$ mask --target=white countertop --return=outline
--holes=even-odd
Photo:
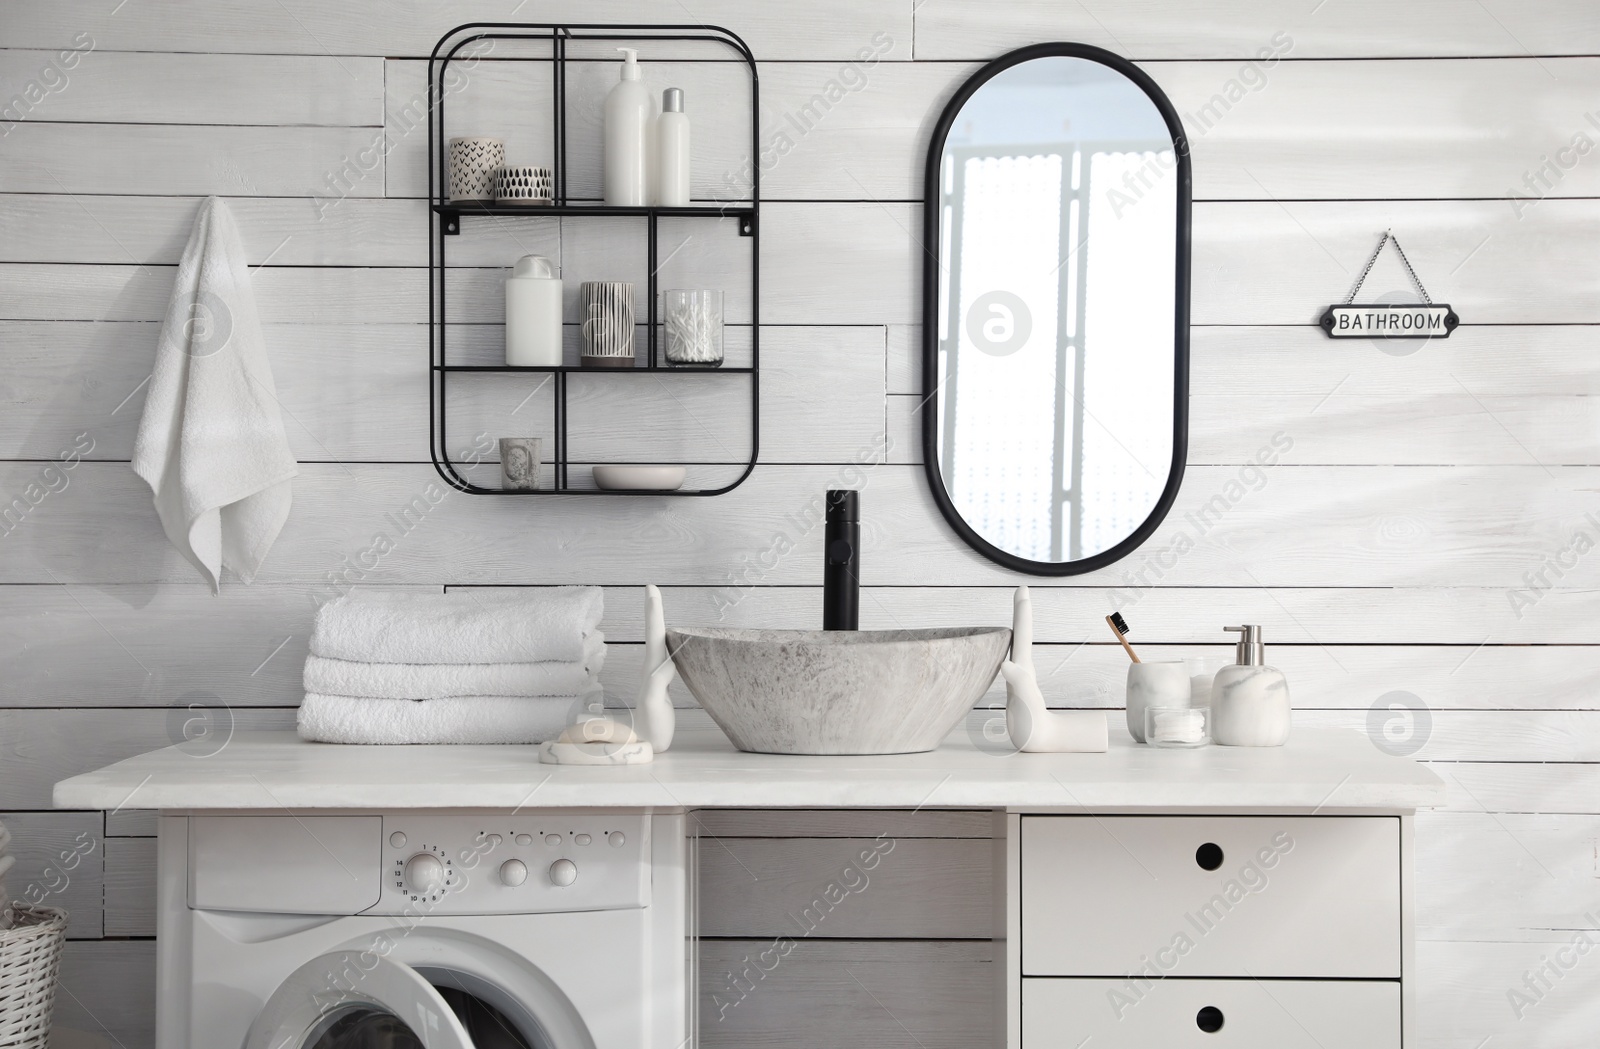
[[[935,752],[900,756],[832,757],[758,755],[737,751],[701,711],[681,711],[675,746],[651,765],[602,768],[544,765],[532,746],[348,746],[306,743],[287,732],[240,732],[215,754],[201,755],[171,746],[57,783],[53,803],[68,809],[257,810],[315,809],[790,808],[990,808],[1109,812],[1122,810],[1402,811],[1444,803],[1445,784],[1423,765],[1383,754],[1360,734],[1345,730],[1297,730],[1285,748],[1159,749],[1136,744],[1116,726],[1107,754],[991,754],[974,746],[966,728],[959,728]]]

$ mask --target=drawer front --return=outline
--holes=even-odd
[[[1391,817],[1124,817],[1026,816],[1021,819],[1022,970],[1025,976],[1163,976],[1399,978],[1401,959],[1399,820]]]
[[[1393,982],[1346,982],[1167,979],[1140,983],[1123,980],[1030,978],[1022,980],[1022,1049],[1152,1049],[1360,1049],[1400,1049],[1402,1036],[1400,984]]]

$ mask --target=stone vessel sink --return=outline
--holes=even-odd
[[[759,753],[819,755],[857,755],[914,753],[935,750],[994,681],[1010,643],[1011,631],[1005,628],[961,628],[875,631],[829,631],[685,628],[667,630],[668,647],[679,673],[696,699],[739,749]]]

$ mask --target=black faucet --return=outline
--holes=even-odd
[[[860,543],[859,510],[859,492],[852,490],[828,490],[826,504],[823,630],[858,630]]]

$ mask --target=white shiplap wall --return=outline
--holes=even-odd
[[[75,912],[59,1023],[87,1046],[151,1044],[152,824],[138,813],[48,813],[53,780],[173,740],[196,703],[241,728],[290,723],[314,591],[433,478],[426,451],[423,137],[398,133],[434,38],[470,20],[705,21],[740,32],[762,61],[764,141],[865,47],[884,52],[865,78],[764,175],[762,468],[736,493],[714,500],[504,500],[451,495],[364,580],[379,585],[607,584],[610,681],[624,692],[638,666],[640,583],[663,583],[674,620],[816,626],[821,537],[792,523],[811,498],[888,444],[886,462],[865,467],[867,626],[1006,621],[1014,578],[954,542],[925,492],[916,437],[919,175],[929,125],[959,79],[1004,49],[1052,38],[1092,42],[1138,59],[1188,115],[1236,79],[1251,86],[1220,120],[1190,127],[1195,155],[1192,461],[1177,509],[1144,551],[1096,575],[1034,586],[1050,687],[1062,704],[1116,706],[1123,663],[1096,626],[1119,588],[1139,640],[1163,654],[1221,653],[1221,624],[1261,621],[1294,685],[1302,723],[1369,727],[1379,697],[1409,692],[1430,710],[1419,752],[1453,786],[1450,808],[1418,818],[1421,1031],[1426,1047],[1582,1045],[1600,1025],[1600,953],[1590,953],[1517,1016],[1506,993],[1578,931],[1600,926],[1600,633],[1600,554],[1568,552],[1577,531],[1600,540],[1600,358],[1600,155],[1583,155],[1532,194],[1523,181],[1581,134],[1600,142],[1600,8],[1577,0],[1336,0],[1328,3],[909,0],[498,2],[9,0],[0,19],[0,503],[41,480],[51,491],[0,538],[0,808],[24,847],[15,889],[59,883],[45,860],[88,835],[97,848],[53,896]],[[857,818],[719,816],[707,861],[708,971],[733,968],[791,901],[828,883],[863,838],[895,834],[902,850],[849,925],[808,939],[789,967],[707,1030],[709,1044],[956,1046],[989,1032],[983,916],[990,875],[983,817]],[[301,473],[293,517],[254,588],[231,584],[214,600],[164,541],[128,459],[160,316],[198,198],[228,196],[243,229]],[[1469,326],[1406,357],[1324,339],[1310,323],[1344,294],[1379,232],[1392,225],[1437,299],[1453,303]],[[477,230],[451,244],[462,292],[485,319],[498,315],[498,268],[528,250],[560,255],[574,281],[636,256],[615,229],[519,225]],[[688,384],[679,402],[592,397],[678,453],[714,462],[749,436],[720,413],[721,386]],[[1180,559],[1155,557],[1278,431],[1294,448]],[[742,157],[711,133],[724,69],[674,65],[697,119],[701,197]],[[398,143],[383,165],[319,218],[326,177],[386,126]],[[484,384],[461,404],[497,433],[525,393]],[[674,262],[734,285],[710,236]],[[484,103],[475,133],[528,134],[527,118]],[[475,83],[486,97],[511,90],[507,69],[487,61]],[[596,427],[584,447],[624,455],[629,435]],[[1367,291],[1403,291],[1405,275],[1386,257]],[[1286,60],[1248,73],[1245,63],[1286,37]],[[92,438],[84,462],[58,475],[49,463]],[[752,568],[784,533],[795,552]],[[492,354],[495,328],[462,331]]]

